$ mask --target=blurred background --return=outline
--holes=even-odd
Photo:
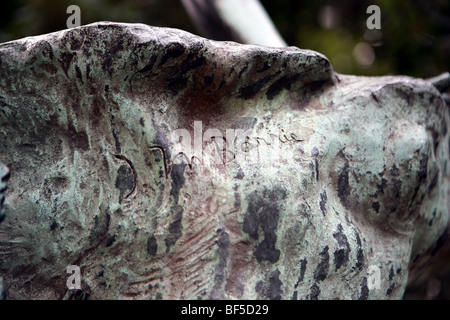
[[[326,55],[337,72],[348,74],[373,75],[401,74],[424,78],[434,76],[450,69],[450,0],[340,0],[328,1],[298,0],[260,0],[267,11],[286,42],[290,45],[318,51]],[[81,25],[99,21],[114,21],[118,22],[143,23],[155,26],[174,27],[198,34],[179,0],[131,0],[125,1],[109,0],[3,0],[0,16],[0,43],[28,36],[52,32],[66,28],[66,20],[70,15],[66,13],[66,8],[73,3],[81,8]],[[367,30],[366,21],[370,14],[366,13],[367,6],[377,4],[381,10],[381,30]]]
[[[422,78],[431,77],[450,70],[450,0],[337,0],[333,1],[293,0],[260,0],[284,39],[289,45],[321,52],[329,58],[335,70],[339,73],[361,75],[405,75]],[[4,42],[30,36],[66,29],[66,21],[70,15],[65,12],[69,5],[78,5],[81,10],[81,25],[101,21],[140,23],[156,26],[179,28],[200,35],[189,18],[180,0],[130,0],[126,1],[106,0],[3,0],[0,15],[0,42]],[[408,289],[405,294],[405,299],[450,299],[450,274],[440,271],[436,265],[427,271],[434,275]],[[381,8],[381,30],[367,30],[366,22],[370,15],[366,13],[367,7],[374,4]],[[450,257],[446,257],[439,263],[450,264]]]

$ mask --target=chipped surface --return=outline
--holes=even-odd
[[[449,215],[449,114],[440,93],[426,81],[404,77],[371,78],[336,75],[324,55],[295,48],[272,48],[206,40],[178,30],[155,28],[138,24],[100,23],[0,45],[0,158],[12,171],[5,203],[6,218],[0,226],[0,276],[4,277],[10,299],[37,298],[58,299],[68,297],[66,266],[76,264],[82,269],[82,288],[94,299],[401,299],[414,258],[424,256],[445,238]],[[199,149],[176,149],[181,140],[173,134],[184,128],[183,142],[197,143]],[[372,267],[379,268],[379,287],[373,286]],[[242,131],[241,136],[226,136],[227,130]]]

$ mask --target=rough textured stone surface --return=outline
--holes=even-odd
[[[358,77],[335,74],[328,60],[320,53],[294,48],[272,48],[206,40],[179,30],[155,28],[139,24],[98,23],[46,35],[0,44],[0,159],[10,167],[11,176],[5,202],[6,218],[0,226],[0,276],[4,277],[10,299],[38,298],[61,299],[71,295],[66,286],[68,264],[81,266],[82,288],[96,299],[401,299],[412,267],[443,244],[449,220],[449,113],[440,92],[427,81],[405,77]],[[176,129],[186,129],[198,146],[191,149],[187,135],[180,141]],[[372,287],[373,269],[379,270],[380,287]],[[242,130],[244,134],[226,136],[227,129]]]

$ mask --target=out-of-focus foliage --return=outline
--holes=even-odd
[[[318,51],[324,54],[329,58],[337,72],[350,74],[373,75],[401,74],[419,77],[429,77],[450,70],[450,1],[446,0],[341,0],[335,1],[261,0],[281,33],[289,44]],[[367,7],[373,4],[378,5],[381,10],[381,30],[367,30],[366,22],[370,15],[366,13]],[[375,58],[371,64],[370,59],[369,54],[374,54]]]

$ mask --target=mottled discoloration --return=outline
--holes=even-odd
[[[104,207],[104,205],[100,205],[100,211],[98,215],[94,216],[94,224],[93,228],[90,233],[89,238],[90,243],[94,246],[103,241],[106,234],[109,228],[111,218],[110,217],[109,208]]]
[[[156,255],[158,248],[157,240],[154,235],[153,235],[149,237],[147,241],[147,250],[148,254],[152,256]]]
[[[356,233],[355,236],[356,236],[357,244],[356,264],[356,266],[360,271],[364,266],[364,252],[362,248],[362,245],[359,233]]]
[[[244,216],[243,231],[249,234],[250,237],[256,240],[263,238],[256,247],[254,253],[256,259],[260,262],[266,260],[273,263],[278,261],[281,252],[276,247],[277,237],[276,233],[280,214],[280,210],[278,202],[286,197],[286,191],[282,188],[277,188],[273,190],[264,189],[261,194],[256,191],[249,195],[248,201],[249,205],[246,215]],[[262,238],[259,234],[259,228],[262,232]]]
[[[269,88],[266,93],[267,99],[272,100],[284,89],[289,90],[293,84],[297,81],[300,76],[300,74],[296,74],[298,75],[288,76],[284,76],[274,82]]]
[[[428,259],[448,250],[449,190],[449,113],[441,94],[429,82],[405,77],[358,77],[336,74],[324,55],[296,48],[273,48],[207,40],[179,30],[150,27],[139,24],[100,23],[0,44],[0,133],[0,161],[7,164],[12,174],[6,189],[7,170],[0,164],[0,268],[9,299],[62,299],[74,295],[66,287],[65,269],[72,264],[81,266],[83,292],[90,291],[90,299],[400,299],[413,272],[419,273]],[[225,146],[226,161],[216,162],[207,148],[210,141],[201,140],[209,129],[221,133]],[[370,288],[369,270],[380,270],[380,289]],[[181,150],[174,149],[180,140],[178,128],[184,130],[186,146]],[[201,134],[194,124],[201,121]]]
[[[168,234],[165,239],[166,249],[168,253],[170,249],[182,235],[182,223],[183,211],[184,211],[182,207],[178,205],[176,205],[172,210],[172,215],[173,219],[170,223],[168,227]]]
[[[379,202],[376,201],[371,203],[372,207],[375,211],[377,213],[379,212],[380,206]]]
[[[243,179],[245,175],[241,168],[240,167],[236,176],[238,179]]]
[[[365,277],[363,277],[361,282],[360,285],[360,296],[359,294],[358,300],[367,300],[369,296],[369,289],[367,283],[367,278]]]
[[[119,203],[121,203],[126,195],[133,189],[134,183],[134,177],[133,179],[132,171],[130,167],[126,165],[121,165],[117,171],[117,177],[115,183],[115,187],[120,190],[119,201]]]
[[[328,250],[329,252],[329,246],[325,246],[321,252],[319,254],[321,258],[319,263],[316,268],[314,272],[314,279],[317,281],[321,281],[325,280],[328,274],[329,268],[329,255]]]
[[[320,201],[319,203],[320,209],[324,217],[325,217],[326,213],[326,204],[327,198],[326,191],[323,191],[320,195]]]
[[[269,278],[269,284],[267,292],[267,298],[271,300],[279,300],[282,298],[283,292],[282,287],[283,283],[279,280],[280,275],[280,271],[278,269],[270,273]]]
[[[310,300],[318,300],[319,296],[321,292],[321,291],[318,285],[316,284],[315,284],[310,288],[309,299]]]
[[[278,71],[277,70],[274,74],[268,75],[265,77],[261,79],[259,79],[255,82],[251,84],[245,86],[240,89],[239,93],[239,97],[245,99],[249,99],[253,98],[257,94],[261,92],[265,85],[266,85],[279,75],[282,72]],[[269,87],[269,91],[266,93],[269,95],[270,89]],[[271,98],[273,94],[270,94]]]
[[[393,282],[386,291],[386,296],[387,296],[391,295],[394,290],[396,286],[395,282],[394,284]]]
[[[349,255],[351,251],[350,245],[344,232],[343,233],[343,228],[341,224],[339,224],[337,230],[333,233],[333,237],[335,238],[338,243],[338,247],[334,252],[334,262],[336,270],[336,271],[340,268],[348,263],[349,259]]]
[[[347,197],[348,197],[350,193],[349,174],[349,164],[348,160],[345,159],[344,166],[339,174],[337,186],[337,190],[339,198],[343,206],[347,209],[348,209],[348,201]]]
[[[172,167],[171,176],[171,180],[172,182],[170,194],[174,199],[174,203],[176,204],[178,203],[180,191],[183,186],[185,182],[184,173],[186,165],[187,164],[177,164]]]
[[[402,184],[401,180],[397,179],[392,179],[392,182],[390,190],[391,193],[393,198],[393,202],[391,205],[391,212],[395,212],[400,204],[401,199],[400,198],[401,195],[400,195]]]
[[[388,280],[392,280],[394,276],[394,272],[393,267],[392,265],[389,272]]]
[[[223,298],[223,286],[226,279],[226,268],[228,263],[230,242],[230,238],[228,232],[224,230],[219,230],[220,234],[221,233],[217,242],[218,247],[217,250],[217,256],[219,257],[214,278],[214,286],[212,289],[210,297],[212,299],[219,299]]]
[[[307,261],[306,259],[302,259],[301,261],[300,259],[300,274],[297,281],[295,285],[295,288],[297,288],[299,284],[303,281],[304,277],[306,271]]]

